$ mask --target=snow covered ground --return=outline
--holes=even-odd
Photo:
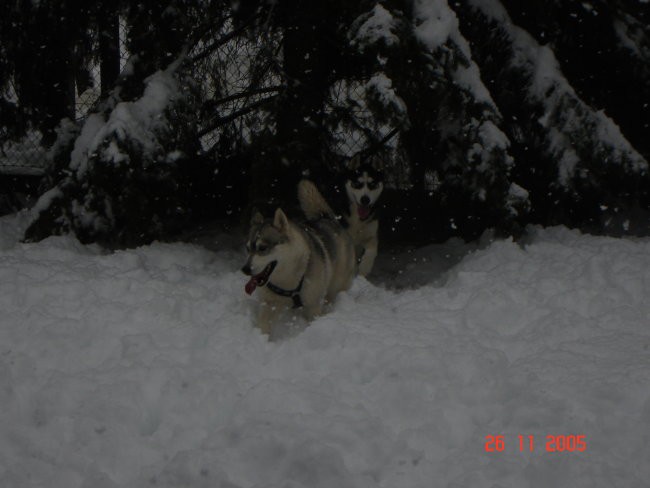
[[[643,487],[650,478],[650,242],[585,236],[562,228],[538,230],[525,249],[506,240],[469,254],[452,267],[443,264],[461,255],[463,246],[452,243],[398,256],[379,270],[375,285],[359,278],[331,311],[295,336],[270,344],[251,326],[255,299],[243,294],[242,255],[230,249],[216,253],[191,244],[159,244],[109,255],[66,238],[51,238],[39,244],[17,244],[26,215],[0,218],[0,486],[12,488],[209,487],[234,488],[459,487]],[[585,435],[585,452],[545,452],[546,435]],[[505,449],[500,452],[485,452],[486,435],[504,435]],[[534,452],[519,450],[518,435],[535,435]]]

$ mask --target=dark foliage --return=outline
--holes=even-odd
[[[54,233],[73,232],[84,242],[100,242],[111,247],[131,246],[170,236],[198,222],[218,218],[239,220],[251,206],[293,206],[296,181],[307,175],[317,180],[330,197],[337,197],[335,182],[355,153],[381,160],[389,188],[384,197],[386,239],[443,240],[455,235],[473,240],[489,227],[516,236],[527,223],[564,224],[596,232],[646,233],[650,190],[648,171],[650,110],[650,19],[638,2],[594,0],[587,2],[542,1],[516,2],[511,0],[436,2],[434,11],[426,0],[290,0],[268,1],[172,0],[168,2],[96,2],[89,4],[17,1],[1,21],[0,86],[15,86],[15,96],[1,97],[0,136],[15,139],[30,128],[42,131],[52,161],[42,189],[50,191],[37,207],[42,211],[26,235],[33,241]],[[144,124],[145,135],[105,129],[102,140],[90,145],[83,138],[86,122],[71,123],[74,94],[88,86],[89,65],[102,65],[101,96],[88,120],[108,120],[122,105],[143,99],[150,75],[173,68],[179,88],[158,121]],[[118,75],[120,34],[131,57],[122,74]],[[80,161],[73,151],[84,144],[93,151]],[[445,35],[429,40],[423,27]],[[155,141],[153,152],[142,144],[142,138]],[[635,226],[620,216],[637,215]],[[127,27],[121,35],[117,19]]]

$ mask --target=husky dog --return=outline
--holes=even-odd
[[[261,288],[261,301],[257,322],[263,333],[270,336],[272,327],[282,313],[291,308],[300,308],[306,319],[310,320],[321,313],[324,301],[331,302],[339,292],[349,288],[355,274],[355,260],[354,247],[350,237],[337,221],[331,209],[313,183],[303,179],[298,186],[298,199],[307,221],[299,223],[291,221],[279,207],[271,219],[265,219],[258,211],[253,215],[247,244],[248,260],[241,270],[251,278],[245,286],[246,293],[252,294],[257,287]]]
[[[350,170],[345,185],[349,203],[349,212],[344,216],[348,231],[354,243],[358,266],[358,274],[365,277],[371,272],[377,254],[378,246],[378,222],[375,211],[375,205],[383,190],[383,174],[368,163],[364,163]]]

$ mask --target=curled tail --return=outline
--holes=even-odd
[[[324,217],[328,218],[335,219],[335,214],[315,185],[310,180],[302,179],[298,185],[298,198],[300,206],[307,220],[316,220]]]

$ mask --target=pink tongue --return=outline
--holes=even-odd
[[[358,214],[361,219],[366,219],[368,216],[370,212],[370,208],[366,206],[359,206],[358,209]]]
[[[257,281],[255,277],[253,277],[246,283],[245,288],[245,292],[249,295],[251,295],[255,290],[257,286]]]

